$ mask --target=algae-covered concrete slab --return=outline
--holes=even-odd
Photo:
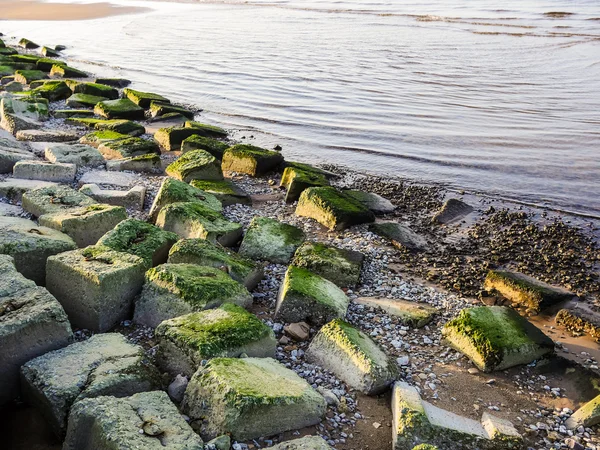
[[[565,422],[565,426],[569,429],[574,429],[580,426],[586,427],[591,427],[600,423],[600,395],[599,395],[582,406]]]
[[[142,392],[160,388],[160,375],[155,367],[147,360],[142,347],[128,343],[125,337],[118,333],[97,334],[85,341],[75,343],[64,348],[43,355],[30,361],[20,369],[25,397],[29,403],[38,408],[57,436],[63,437],[66,430],[68,414],[72,405],[81,399],[109,395],[116,397],[123,397]]]
[[[173,375],[182,374],[191,377],[201,365],[202,361],[218,357],[236,358],[243,354],[252,357],[275,357],[277,341],[271,328],[243,308],[234,304],[226,303],[217,308],[189,314],[162,321],[156,329],[155,335],[158,341],[157,361],[159,365]]]
[[[435,307],[430,306],[424,303],[421,303],[399,299],[392,299],[372,297],[360,297],[354,301],[360,304],[375,308],[380,308],[389,314],[399,318],[402,323],[408,326],[418,328],[422,327],[429,323],[438,311]]]
[[[205,438],[209,439],[221,434],[230,433],[232,438],[238,440],[247,440],[281,433],[285,431],[303,428],[320,422],[326,411],[326,403],[322,396],[312,389],[310,385],[296,374],[271,358],[245,358],[239,359],[217,358],[209,361],[207,365],[199,369],[188,384],[182,406],[183,411],[190,417],[192,426]]]
[[[356,190],[346,190],[343,192],[361,203],[375,214],[388,214],[394,212],[396,208],[389,200],[375,193]]]
[[[145,186],[137,185],[126,191],[109,189],[103,189],[99,186],[95,184],[84,184],[79,191],[89,196],[100,203],[116,206],[121,206],[127,209],[141,211],[143,208],[145,198],[146,190]]]
[[[23,208],[28,212],[37,217],[47,214],[51,214],[64,212],[70,209],[95,205],[96,203],[93,199],[67,186],[53,185],[54,186],[45,187],[28,191],[23,194],[22,199]]]
[[[238,203],[251,205],[252,201],[248,193],[247,193],[239,186],[230,180],[215,181],[199,180],[193,180],[190,184],[194,187],[200,189],[213,195],[225,206],[227,206]]]
[[[40,161],[18,161],[13,168],[13,173],[15,178],[29,179],[55,182],[70,183],[74,181],[77,168],[75,164],[63,163],[51,163]]]
[[[166,174],[187,183],[193,180],[214,180],[219,181],[223,180],[223,176],[220,163],[213,155],[206,151],[200,149],[187,152],[167,167]]]
[[[34,159],[34,154],[25,148],[24,144],[12,139],[0,137],[0,174],[11,173],[16,163],[20,161],[25,161]]]
[[[328,186],[329,182],[326,176],[321,173],[318,169],[313,170],[300,168],[295,166],[287,166],[284,171],[281,179],[280,186],[285,187],[287,191],[285,200],[288,204],[298,200],[303,191],[310,187],[317,187]]]
[[[155,198],[150,211],[150,218],[155,221],[161,209],[168,204],[179,202],[198,202],[218,212],[222,211],[223,206],[219,200],[213,195],[200,189],[191,186],[179,180],[171,178],[165,178]]]
[[[101,153],[96,149],[90,146],[81,144],[53,144],[45,147],[45,157],[48,161],[56,163],[74,164],[80,167],[90,166],[91,167],[95,167],[103,165],[105,161]]]
[[[369,230],[385,238],[389,239],[394,246],[399,248],[403,248],[414,251],[422,251],[427,249],[428,245],[426,239],[412,230],[408,225],[394,222],[383,222],[370,225]]]
[[[445,343],[468,357],[481,371],[488,372],[504,369],[521,364],[527,364],[547,354],[551,354],[554,350],[554,342],[536,327],[511,308],[498,306],[482,306],[462,310],[456,318],[448,322],[441,331]]]
[[[238,144],[231,147],[224,152],[222,163],[222,171],[242,173],[254,176],[261,176],[273,170],[283,163],[284,159],[280,153],[250,145]]]
[[[148,271],[145,276],[145,282],[142,292],[135,305],[134,321],[148,326],[155,327],[164,320],[202,310],[216,307],[224,303],[232,303],[245,307],[252,303],[252,297],[246,288],[219,269],[191,264],[163,264]]]
[[[285,264],[289,263],[296,250],[304,241],[306,237],[304,232],[300,229],[294,226],[286,224],[270,218],[257,216],[253,218],[241,244],[239,252],[243,256],[257,260],[262,260],[280,264]]]
[[[451,198],[445,202],[441,209],[436,213],[432,219],[432,222],[442,224],[448,224],[460,220],[475,210],[469,205],[458,199]]]
[[[340,319],[336,319],[323,326],[311,343],[306,353],[307,360],[329,370],[351,387],[368,395],[376,395],[387,389],[396,379],[398,375],[395,363],[384,352],[371,338],[361,331]]]

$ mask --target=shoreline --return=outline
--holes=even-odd
[[[488,374],[467,371],[473,367],[464,357],[460,358],[441,343],[441,326],[461,309],[482,303],[477,297],[482,283],[481,277],[485,262],[491,260],[490,247],[499,246],[521,268],[532,256],[550,258],[548,267],[565,273],[542,273],[543,266],[535,267],[532,275],[563,284],[562,276],[572,279],[574,290],[595,298],[600,290],[597,285],[584,278],[594,272],[588,267],[581,278],[578,273],[582,266],[570,266],[575,261],[568,255],[555,255],[559,246],[564,245],[591,264],[595,247],[571,226],[559,227],[555,233],[543,234],[545,229],[555,223],[555,216],[545,217],[543,212],[526,215],[517,207],[503,214],[501,200],[477,199],[476,195],[459,195],[444,188],[403,181],[393,181],[356,172],[343,171],[333,184],[337,188],[352,188],[380,194],[395,204],[395,211],[379,216],[378,220],[408,222],[413,230],[426,239],[430,249],[420,253],[408,251],[375,234],[365,224],[340,232],[328,232],[312,220],[294,215],[295,204],[285,204],[283,190],[278,187],[281,173],[275,172],[256,178],[233,174],[231,179],[254,197],[252,206],[238,204],[225,207],[224,216],[247,229],[253,216],[268,216],[303,229],[309,239],[364,253],[366,258],[359,288],[346,290],[351,301],[348,317],[349,322],[367,332],[394,358],[409,357],[410,364],[401,366],[401,379],[423,387],[422,396],[440,407],[476,419],[483,409],[493,409],[494,413],[513,421],[516,415],[525,416],[521,423],[515,423],[532,447],[542,438],[563,443],[567,437],[528,432],[539,420],[540,410],[552,415],[556,408],[576,408],[591,394],[588,390],[579,391],[575,376],[554,367],[549,374],[544,364],[516,367],[506,371],[494,373],[494,383],[490,383]],[[323,425],[300,431],[302,435],[318,433],[328,437],[336,449],[367,448],[389,448],[391,415],[388,406],[389,396],[365,397],[344,386],[342,397],[349,407],[347,411],[333,407]],[[404,298],[437,307],[440,311],[433,321],[423,328],[404,327],[395,317],[378,309],[363,307],[354,301],[362,297]],[[250,310],[277,331],[281,339],[285,338],[273,316],[274,303],[286,269],[286,265],[270,264],[266,267],[267,276],[254,292],[255,305]],[[600,375],[596,363],[600,356],[595,344],[582,338],[569,341],[582,346],[591,356],[575,354],[559,343],[556,352],[562,357],[572,357],[590,379]],[[449,196],[461,198],[474,208],[474,212],[444,226],[433,224],[431,218]],[[302,374],[307,366],[302,356],[308,347],[308,342],[286,342],[280,341],[279,360]],[[131,217],[147,220],[150,206],[160,184],[167,177],[162,174],[140,175],[136,181],[147,188],[144,210],[130,213]],[[115,329],[145,347],[150,355],[155,348],[153,329],[123,323]],[[313,367],[318,374],[309,376],[319,388],[332,389],[345,384],[330,373]],[[51,122],[51,128],[83,135],[90,131],[67,123],[61,118]],[[542,238],[554,239],[553,245],[537,250],[533,248],[519,249],[523,242]],[[567,332],[544,324],[544,331],[560,342]],[[520,395],[515,387],[515,376],[533,380]],[[557,396],[545,390],[546,385],[562,387],[569,396]],[[162,152],[163,167],[181,155],[176,152]],[[508,229],[525,233],[524,241],[510,242],[517,237],[504,233]],[[39,158],[43,154],[44,144],[35,143],[30,145]],[[82,177],[90,171],[80,170],[71,186],[78,188]],[[123,190],[123,187],[106,182],[101,187]],[[64,102],[60,101],[51,106],[51,111],[64,108]],[[158,125],[143,120],[146,131]],[[85,331],[79,330],[78,340],[90,337]],[[297,437],[291,431],[284,435],[285,440]],[[424,276],[434,269],[438,272],[430,279]],[[600,445],[593,433],[590,442]],[[333,166],[324,165],[327,170],[338,170]],[[582,238],[573,246],[573,237]],[[351,419],[340,418],[340,414],[347,414]],[[535,392],[535,402],[531,397],[528,392]]]
[[[90,3],[78,4],[55,3],[32,0],[19,1],[11,0],[0,0],[0,21],[5,20],[26,21],[24,20],[47,21],[58,21],[89,20],[102,18],[117,15],[133,14],[151,10],[143,7],[120,6],[107,2]]]

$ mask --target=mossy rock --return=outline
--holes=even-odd
[[[226,150],[223,156],[222,168],[224,172],[235,172],[247,174],[253,176],[261,176],[274,169],[283,163],[284,159],[280,153],[249,145],[238,144],[231,147]]]
[[[9,56],[18,54],[17,50],[14,49],[10,47],[4,47],[0,48],[0,56]]]
[[[43,72],[39,70],[17,70],[15,73],[15,81],[19,82],[23,84],[28,84],[36,80],[46,79],[47,75]]]
[[[240,187],[231,180],[214,181],[204,180],[193,180],[189,183],[194,187],[200,189],[213,195],[222,202],[223,206],[226,206],[239,203],[244,204],[251,205],[252,203],[251,197]]]
[[[0,125],[7,131],[13,134],[23,130],[33,130],[38,129],[43,125],[40,123],[48,118],[49,108],[48,100],[37,96],[33,97],[3,97],[0,101]]]
[[[370,337],[360,330],[340,319],[336,319],[323,326],[311,343],[306,353],[307,360],[312,363],[332,372],[352,388],[358,390],[367,395],[376,395],[384,391],[395,381],[398,376],[396,365]]]
[[[48,58],[41,58],[37,60],[35,64],[37,69],[47,73],[51,71],[52,67],[55,65],[63,65],[67,64],[62,61],[54,59]]]
[[[349,301],[344,292],[333,283],[305,269],[293,266],[289,266],[278,294],[276,310],[276,317],[281,320],[292,323],[306,321],[316,325],[322,325],[335,319],[345,317]]]
[[[182,153],[189,152],[195,150],[204,150],[208,152],[216,158],[222,160],[224,152],[230,146],[227,144],[211,138],[198,135],[194,135],[182,141],[181,148]]]
[[[312,218],[331,230],[342,230],[351,226],[375,221],[375,215],[361,203],[332,187],[313,187],[303,191],[298,202],[295,215],[308,217]]]
[[[50,72],[50,76],[57,76],[63,78],[87,78],[88,74],[80,70],[70,67],[67,65],[60,64],[56,64],[52,66]]]
[[[97,245],[107,247],[115,251],[129,253],[141,257],[149,268],[166,262],[171,248],[176,243],[179,238],[176,234],[165,231],[151,224],[135,219],[128,219],[122,221],[113,229],[100,238]]]
[[[98,149],[106,159],[117,159],[128,158],[150,154],[159,154],[160,150],[155,142],[136,137],[129,136],[125,139],[120,139],[102,143],[98,147]]]
[[[298,200],[302,192],[309,187],[329,186],[329,181],[323,174],[316,170],[306,170],[291,166],[287,166],[284,170],[281,180],[280,186],[285,187],[287,191],[285,200],[288,204]]]
[[[18,45],[19,46],[25,49],[36,49],[40,47],[39,45],[34,42],[29,40],[30,39],[23,38],[19,40]]]
[[[28,212],[37,217],[41,216],[45,214],[56,213],[71,209],[88,206],[96,204],[94,200],[87,196],[69,187],[56,185],[58,186],[54,186],[31,190],[23,194],[22,203],[24,209]]]
[[[316,242],[306,242],[297,249],[292,262],[294,266],[301,267],[321,276],[343,288],[354,287],[359,282],[364,255],[360,252],[342,249]]]
[[[189,110],[186,108],[159,101],[151,101],[149,108],[152,117],[158,117],[166,115],[164,114],[176,113],[180,114],[185,117],[189,119],[193,119],[195,114],[194,112]]]
[[[496,370],[501,370],[521,364],[527,364],[545,355],[554,353],[554,342],[541,331],[511,308],[496,306],[489,307],[483,306],[462,310],[457,317],[446,324],[442,331],[445,344],[464,354],[482,371],[489,372]]]
[[[198,135],[206,137],[219,138],[227,138],[227,131],[220,127],[212,125],[202,123],[194,121],[185,121],[185,128],[193,128],[199,132]]]
[[[157,154],[146,154],[118,160],[108,160],[106,166],[108,171],[129,171],[138,172],[157,173],[162,171],[162,164],[160,156]]]
[[[394,212],[396,208],[389,200],[377,194],[359,190],[343,190],[344,194],[354,199],[362,204],[376,214],[388,214]]]
[[[8,65],[4,65],[0,64],[0,78],[2,77],[11,76],[13,75],[16,69],[12,66]]]
[[[121,78],[97,78],[95,81],[96,84],[101,84],[117,88],[123,88],[131,84],[131,81],[127,79]]]
[[[53,110],[53,116],[57,118],[86,118],[93,117],[94,115],[93,111],[89,110],[79,109],[70,109],[66,110]]]
[[[189,185],[181,181],[171,178],[165,178],[155,198],[150,211],[150,218],[155,221],[161,209],[168,204],[179,202],[199,202],[211,209],[218,212],[222,211],[223,207],[220,201],[213,195]]]
[[[147,271],[143,290],[135,305],[134,322],[153,327],[158,326],[160,322],[186,314],[216,307],[224,303],[233,303],[240,306],[247,307],[252,303],[252,297],[246,288],[221,270],[210,267],[191,264],[163,264]]]
[[[221,246],[202,239],[183,239],[174,244],[169,253],[168,263],[179,264],[184,263],[202,265],[222,269],[226,271],[233,279],[242,284],[248,289],[251,290],[255,288],[263,277],[263,267],[255,262]]]
[[[254,217],[245,235],[240,247],[240,255],[254,259],[267,261],[279,264],[288,264],[297,249],[304,241],[306,237],[304,232],[295,226],[289,225],[267,217],[258,217]]]
[[[86,107],[93,108],[99,103],[107,99],[98,96],[83,94],[74,94],[67,99],[66,104],[69,107],[75,108]]]
[[[42,55],[46,57],[47,58],[56,58],[61,56],[60,53],[55,50],[48,47],[44,46],[41,51]]]
[[[117,89],[102,84],[92,83],[78,83],[74,85],[73,90],[74,93],[79,93],[104,97],[104,98],[113,100],[119,98],[119,93]]]
[[[40,58],[39,56],[31,55],[22,55],[16,54],[11,56],[10,55],[10,59],[15,62],[22,63],[27,63],[35,65]]]
[[[124,99],[102,101],[95,106],[94,111],[96,114],[109,119],[124,119],[135,120],[144,118],[144,110],[127,98],[122,98]]]
[[[170,100],[158,94],[138,91],[132,89],[126,88],[123,92],[124,96],[137,105],[142,108],[147,109],[150,107],[152,101],[159,101],[163,103],[170,103]]]
[[[203,127],[195,126],[194,127],[188,126],[182,127],[173,127],[161,128],[155,133],[154,138],[166,151],[179,151],[181,148],[182,142],[192,136],[212,137],[220,135],[212,131],[210,126]],[[193,123],[191,122],[186,122],[186,124]]]
[[[183,238],[198,238],[205,239],[213,243],[218,243],[225,246],[232,246],[236,244],[242,235],[242,228],[240,224],[228,221],[221,213],[217,212],[201,203],[197,202],[181,202],[179,203],[172,203],[163,207],[158,214],[156,224],[166,230],[174,232]]]
[[[73,118],[73,119],[67,121],[77,125],[81,125],[101,131],[111,131],[132,136],[140,136],[145,134],[145,127],[136,122],[120,119],[107,120],[103,119],[87,118]]]
[[[72,92],[69,88],[64,82],[60,81],[48,81],[40,86],[35,88],[34,92],[44,98],[50,101],[56,101],[69,98],[72,94]]]
[[[131,136],[112,131],[95,131],[84,136],[80,138],[79,143],[82,144],[89,145],[93,147],[98,147],[102,144],[108,143],[131,138]]]
[[[202,150],[194,150],[184,154],[166,168],[166,173],[171,176],[180,180],[188,183],[193,180],[214,180],[218,181],[223,180],[223,175],[221,169],[220,164],[216,158],[206,151]]]
[[[157,361],[161,368],[174,375],[182,374],[191,378],[203,361],[219,357],[236,358],[243,354],[257,358],[275,357],[277,342],[273,330],[252,314],[236,304],[225,303],[217,308],[188,314],[161,322],[155,332],[158,343]]]

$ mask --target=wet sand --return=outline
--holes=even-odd
[[[83,20],[100,18],[115,15],[136,13],[146,11],[146,8],[132,7],[123,7],[104,2],[100,3],[79,4],[48,3],[36,1],[22,1],[0,0],[0,20],[39,20],[52,21],[75,20]]]

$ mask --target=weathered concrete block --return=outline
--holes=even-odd
[[[74,181],[77,169],[76,164],[54,163],[48,163],[40,161],[18,161],[13,168],[13,173],[15,178],[30,179],[54,182],[70,183]]]
[[[457,317],[446,324],[442,330],[442,334],[445,343],[465,355],[481,370],[485,372],[504,369],[521,364],[527,364],[547,354],[551,354],[554,350],[554,342],[536,327],[512,309],[507,307],[494,306],[490,307],[483,306],[462,310]]]
[[[428,246],[426,239],[412,230],[408,225],[392,222],[385,222],[383,223],[377,223],[370,225],[369,230],[379,235],[390,240],[393,245],[398,248],[405,248],[409,250],[420,251],[426,250]]]
[[[48,258],[46,282],[48,290],[59,300],[74,325],[94,331],[104,332],[129,316],[133,299],[142,289],[146,267],[143,259],[130,254],[89,247],[88,248],[62,253]]]
[[[194,187],[213,195],[225,206],[241,203],[251,205],[252,201],[249,195],[240,187],[230,180],[217,181],[193,180],[190,184]]]
[[[128,99],[109,100],[101,100],[95,104],[94,109],[95,114],[99,115],[108,119],[122,119],[135,120],[144,118],[144,110]]]
[[[188,384],[182,406],[183,410],[191,419],[191,425],[204,437],[208,439],[229,432],[234,440],[247,440],[301,428],[318,423],[325,414],[326,404],[322,396],[312,389],[309,384],[292,371],[270,358],[247,358],[239,359],[217,358],[209,361],[207,365],[199,369]]]
[[[260,260],[264,260],[280,264],[285,264],[289,263],[296,250],[304,241],[306,237],[304,232],[300,229],[294,226],[286,224],[270,218],[257,216],[253,218],[241,244],[239,252],[243,256],[254,259]]]
[[[128,209],[138,210],[139,211],[143,209],[146,190],[145,186],[133,186],[130,190],[126,191],[102,189],[96,184],[84,184],[79,191],[87,195],[100,203],[108,204],[114,206],[121,206]]]
[[[327,443],[324,439],[319,436],[306,436],[301,438],[283,442],[270,448],[273,450],[331,450],[332,448]]]
[[[214,195],[193,187],[181,181],[170,178],[165,178],[156,196],[150,211],[150,216],[152,221],[156,221],[158,214],[163,207],[171,203],[184,202],[196,202],[201,203],[209,208],[218,212],[222,211],[223,206],[219,200]]]
[[[39,217],[39,221],[40,225],[58,230],[70,236],[80,248],[96,244],[99,238],[112,229],[120,222],[128,218],[126,210],[122,207],[100,204],[95,204],[85,207],[72,209],[55,213],[45,214]]]
[[[600,394],[580,408],[565,422],[565,426],[569,429],[574,429],[580,426],[589,427],[596,425],[600,422]]]
[[[293,166],[287,166],[284,171],[281,179],[280,186],[286,188],[287,192],[285,200],[288,204],[298,200],[302,192],[309,187],[314,187],[329,186],[329,181],[325,176],[317,170],[306,170]]]
[[[442,224],[446,224],[462,219],[473,211],[473,208],[469,205],[457,199],[452,198],[446,201],[439,212],[432,218],[432,222]]]
[[[30,160],[34,159],[34,155],[29,151],[19,142],[15,140],[0,137],[0,174],[8,173],[12,172],[15,164],[20,161]]]
[[[377,194],[358,190],[343,190],[344,194],[358,201],[375,214],[388,214],[394,212],[396,208],[389,200]]]
[[[223,176],[220,163],[215,157],[205,150],[193,150],[184,154],[166,168],[166,174],[187,183],[193,180],[214,180],[219,181],[223,180]]]
[[[97,148],[102,144],[116,141],[130,138],[131,136],[116,132],[104,130],[105,131],[95,131],[84,136],[79,139],[79,144],[93,146],[91,147]]]
[[[46,187],[25,192],[22,197],[23,208],[34,216],[38,217],[47,214],[51,214],[63,212],[70,209],[95,205],[96,203],[93,199],[69,187],[65,186],[53,185],[55,186]]]
[[[178,240],[178,236],[173,233],[167,232],[151,224],[135,219],[128,219],[119,223],[115,228],[104,235],[100,238],[97,245],[107,247],[115,251],[128,253],[143,258],[148,268],[153,267],[166,262],[171,248]]]
[[[207,151],[219,160],[222,160],[224,152],[230,145],[212,138],[194,135],[182,141],[181,146],[181,152],[184,153],[199,149]]]
[[[380,308],[389,314],[399,318],[402,323],[410,327],[419,328],[424,326],[429,323],[438,311],[435,307],[430,306],[425,303],[421,303],[399,299],[392,299],[372,297],[361,297],[355,300],[357,303],[374,308]]]
[[[173,127],[161,128],[155,133],[154,138],[166,151],[179,151],[181,148],[182,142],[192,136],[197,136],[215,138],[222,138],[227,136],[227,132],[221,128],[214,126],[187,121],[184,127],[179,126]]]
[[[309,217],[314,219],[331,230],[342,230],[351,226],[364,223],[373,222],[375,218],[373,213],[361,203],[339,191],[332,187],[316,187],[304,190],[301,195],[296,210],[296,215],[301,216]]]
[[[576,334],[586,334],[598,342],[600,342],[600,312],[596,306],[591,304],[582,302],[573,302],[562,309],[556,314],[555,319],[556,324],[560,325],[569,331]]]
[[[17,140],[21,141],[36,142],[70,142],[79,140],[79,135],[76,133],[64,131],[57,131],[33,129],[31,130],[27,129],[23,130],[17,131],[15,135]]]
[[[403,382],[395,382],[392,399],[393,425],[393,450],[410,450],[417,445],[424,443],[433,444],[447,450],[461,450],[467,448],[486,450],[513,450],[522,448],[523,443],[520,435],[509,421],[495,417],[488,413],[484,413],[480,422],[464,417],[459,416],[422,400],[417,390],[413,387]]]
[[[181,374],[190,377],[198,370],[202,361],[218,357],[236,358],[243,354],[252,357],[275,357],[277,341],[271,328],[266,325],[255,316],[238,305],[227,303],[217,308],[189,314],[177,317],[161,322],[156,329],[155,335],[158,341],[157,361],[160,367],[174,375]]]
[[[261,176],[274,169],[278,166],[283,163],[284,159],[280,153],[249,145],[238,144],[226,150],[223,156],[222,167],[223,171],[243,173],[253,176]]]
[[[116,186],[124,188],[130,188],[141,184],[142,180],[139,174],[127,173],[111,172],[104,170],[88,170],[79,180],[80,186],[87,184],[96,184],[101,186],[105,185],[112,186]]]
[[[153,173],[162,171],[162,163],[159,155],[155,154],[145,154],[143,155],[117,160],[110,160],[106,162],[106,167],[108,171],[123,171],[144,172]]]
[[[289,266],[283,282],[280,288],[277,301],[276,312],[277,317],[287,322],[293,322],[308,321],[316,325],[321,325],[337,318],[343,318],[346,313],[349,301],[344,292],[333,283],[305,269],[293,266]]]
[[[174,449],[179,450],[203,450],[202,438],[195,434],[164,391],[160,391],[139,393],[127,398],[101,397],[81,400],[73,406],[63,450],[91,450],[112,448],[116,449],[131,450],[137,449],[154,450]]]
[[[315,363],[332,372],[351,387],[368,395],[376,395],[387,389],[396,379],[398,375],[395,362],[391,361],[381,348],[366,334],[340,319],[336,319],[322,327],[311,343],[305,355],[311,363]]]
[[[37,189],[54,187],[59,186],[55,183],[36,180],[30,180],[10,178],[0,182],[0,197],[3,197],[13,201],[22,201],[22,195],[26,192]]]
[[[357,285],[359,281],[364,257],[362,253],[355,251],[342,249],[316,242],[306,242],[297,249],[292,262],[293,265],[307,269],[314,273],[323,277],[334,283],[340,287],[353,287]]]
[[[72,333],[70,324],[62,307],[46,289],[36,286],[34,282],[23,277],[14,266],[12,257],[7,255],[0,255],[0,380],[0,405],[4,405],[19,395],[21,391],[19,381],[19,367],[29,360],[50,351],[66,346],[72,339]]]
[[[205,239],[213,243],[218,243],[224,246],[232,246],[239,240],[242,235],[242,227],[240,224],[228,221],[222,214],[198,202],[182,202],[169,204],[163,207],[160,211],[156,221],[156,225],[168,231],[171,231],[183,238],[198,238]]]
[[[63,437],[67,427],[67,420],[71,406],[80,399],[109,395],[116,397],[123,397],[142,392],[160,388],[160,375],[156,368],[147,360],[142,347],[128,343],[125,337],[118,333],[97,334],[86,341],[75,343],[59,350],[47,353],[28,362],[21,368],[24,394],[29,403],[38,408],[58,436]]]
[[[152,101],[155,101],[164,103],[169,104],[170,100],[158,94],[138,91],[129,88],[125,88],[123,92],[124,96],[137,105],[142,108],[147,109],[149,108]]]
[[[190,264],[163,264],[148,271],[145,277],[146,281],[141,294],[135,305],[134,321],[151,327],[157,327],[162,321],[194,312],[216,307],[224,303],[232,303],[245,307],[252,303],[252,297],[246,288],[218,269]]]
[[[181,239],[170,249],[168,262],[175,264],[185,263],[190,264],[194,264],[218,268],[224,270],[236,281],[242,284],[249,290],[253,290],[264,276],[263,266],[232,251],[203,239]]]
[[[125,139],[119,139],[101,143],[98,146],[98,150],[107,160],[118,159],[131,158],[139,156],[150,155],[154,154],[158,155],[160,152],[156,143],[142,138],[129,136]]]
[[[100,166],[104,164],[104,158],[98,150],[88,145],[78,144],[53,144],[45,147],[45,157],[48,161],[56,163],[74,164],[79,167],[89,166],[94,167]]]
[[[48,101],[45,99],[25,97],[18,98],[14,97],[3,97],[0,101],[0,126],[14,135],[21,130],[30,130],[42,127],[42,122],[48,118]]]
[[[45,285],[46,261],[49,256],[76,249],[76,244],[69,236],[53,229],[41,226],[30,220],[14,217],[0,217],[0,254],[12,255],[16,267],[19,272],[39,285]]]

